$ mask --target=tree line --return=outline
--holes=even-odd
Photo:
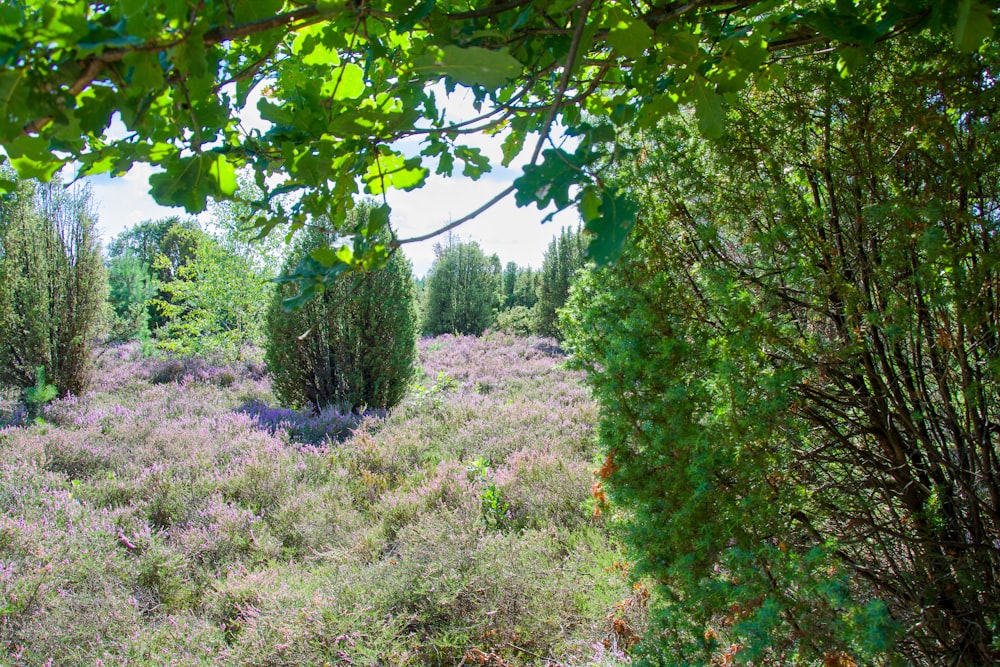
[[[87,387],[94,344],[138,341],[144,354],[205,358],[220,363],[259,361],[262,354],[272,372],[277,392],[288,405],[320,409],[331,404],[351,409],[392,407],[403,397],[413,372],[415,336],[448,333],[478,335],[491,328],[522,335],[559,336],[555,313],[567,299],[569,282],[585,262],[580,232],[564,229],[549,245],[540,272],[511,263],[502,269],[498,256],[485,254],[477,243],[452,237],[435,248],[436,258],[427,277],[417,282],[402,251],[395,252],[384,266],[366,273],[349,273],[326,285],[312,301],[292,310],[287,305],[297,292],[289,280],[277,286],[274,280],[322,252],[332,239],[317,226],[286,248],[275,238],[261,241],[243,229],[240,205],[230,201],[213,207],[214,229],[207,229],[195,220],[175,217],[142,222],[113,238],[104,253],[100,246],[89,190],[23,180],[0,210],[0,325],[2,384],[21,388],[27,398],[46,388],[47,395],[79,394]],[[353,213],[360,225],[378,207],[362,201]]]
[[[479,335],[489,328],[524,336],[533,335],[561,338],[556,312],[566,303],[570,285],[577,273],[587,265],[584,234],[579,230],[564,228],[551,241],[543,256],[542,267],[538,270],[509,262],[503,266],[496,255],[486,255],[477,242],[463,241],[452,235],[434,246],[435,258],[427,276],[421,281],[421,329],[425,335],[438,335],[448,333]]]

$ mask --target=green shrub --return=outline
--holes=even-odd
[[[282,305],[283,300],[292,296],[295,288],[287,283],[275,292],[267,318],[268,338],[266,356],[276,392],[287,405],[312,406],[317,409],[330,405],[387,409],[397,404],[404,396],[413,374],[416,349],[416,318],[413,306],[413,278],[409,261],[397,250],[384,268],[363,273],[342,274],[334,284],[297,310],[289,312]],[[306,235],[286,266],[287,274],[307,252],[330,241],[317,231]],[[367,216],[368,207],[362,206],[356,215]]]
[[[24,401],[27,407],[29,416],[33,417],[37,417],[42,407],[57,397],[58,392],[57,388],[53,385],[46,383],[44,366],[37,366],[35,373],[35,385],[24,390]]]
[[[61,393],[79,394],[87,383],[90,370],[92,344],[100,322],[107,286],[89,191],[81,188],[65,189],[59,183],[39,184],[22,180],[14,193],[0,202],[0,383],[25,388],[34,386],[39,380],[37,368],[43,368],[45,378]]]
[[[532,336],[534,320],[532,310],[524,306],[518,305],[502,311],[497,314],[494,329],[498,331],[502,331],[516,336],[525,337]]]
[[[840,81],[833,62],[797,65],[780,86],[733,100],[724,140],[708,143],[693,122],[679,120],[643,137],[630,181],[644,208],[622,261],[579,282],[563,323],[573,325],[568,346],[587,369],[602,410],[601,437],[608,453],[602,472],[611,500],[630,512],[630,539],[641,570],[656,578],[661,629],[647,647],[655,664],[789,664],[994,665],[1000,598],[995,573],[1000,565],[1000,496],[985,489],[997,482],[999,446],[978,415],[998,415],[998,301],[994,287],[1000,283],[1000,248],[994,204],[1000,197],[997,121],[993,64],[942,55],[941,45],[914,40],[903,46],[870,50],[860,76]],[[900,65],[915,57],[927,66]]]

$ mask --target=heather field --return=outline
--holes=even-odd
[[[7,665],[614,665],[628,662],[622,651],[645,626],[645,591],[630,584],[624,551],[589,507],[595,457],[596,407],[552,341],[491,334],[482,338],[445,336],[420,342],[421,376],[402,405],[388,415],[345,416],[332,411],[309,416],[276,406],[266,374],[258,367],[216,368],[201,362],[150,360],[128,345],[100,352],[95,384],[84,396],[54,401],[34,424],[14,413],[12,401],[0,402],[0,424],[28,423],[0,428],[0,664]]]

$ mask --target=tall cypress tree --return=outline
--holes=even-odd
[[[566,302],[571,284],[578,270],[586,264],[586,244],[580,231],[563,228],[559,236],[552,239],[544,256],[536,310],[536,331],[541,335],[561,338],[557,312]]]
[[[43,369],[45,382],[53,385],[61,392],[81,393],[87,383],[93,339],[96,335],[107,287],[106,273],[103,265],[89,190],[85,188],[65,189],[58,181],[45,184],[21,181],[15,193],[0,202],[0,383],[25,388],[35,384],[39,368]]]

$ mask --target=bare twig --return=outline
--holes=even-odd
[[[455,228],[475,218],[511,194],[516,190],[515,186],[511,185],[476,210],[457,220],[453,221],[430,233],[423,235],[395,241],[394,245],[400,245],[419,242],[431,239]]]

